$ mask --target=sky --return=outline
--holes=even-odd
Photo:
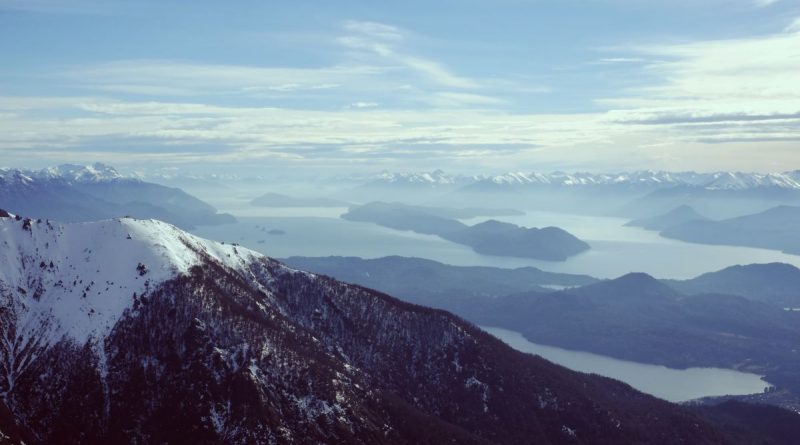
[[[314,172],[420,171],[440,168],[450,172],[680,170],[782,171],[800,169],[800,0],[426,0],[387,1],[25,0],[0,0],[0,166],[41,167],[65,162],[86,163],[101,161],[124,168],[181,171]]]

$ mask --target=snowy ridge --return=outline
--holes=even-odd
[[[44,169],[34,173],[34,175],[41,178],[59,178],[75,182],[99,182],[116,180],[125,178],[117,170],[110,166],[100,163],[95,163],[87,166],[70,164],[65,164]]]
[[[18,186],[16,187],[23,186],[21,187],[30,186],[34,182],[33,178],[21,170],[4,168],[0,170],[0,190],[4,185],[5,187]]]
[[[660,171],[639,171],[628,173],[606,174],[597,174],[582,172],[572,174],[559,172],[549,174],[516,172],[499,175],[488,178],[484,181],[500,185],[519,185],[532,184],[565,186],[620,185],[681,186],[701,187],[711,190],[742,190],[763,187],[775,187],[800,190],[800,176],[797,172],[764,174],[758,173],[726,172],[707,173],[681,172],[677,173]]]
[[[0,181],[29,183],[35,180],[61,180],[73,183],[94,183],[107,182],[119,180],[132,180],[136,182],[137,178],[124,176],[114,168],[108,165],[100,163],[95,163],[91,165],[83,165],[67,164],[36,170],[5,168],[0,169]]]
[[[464,184],[474,182],[482,178],[477,176],[454,175],[448,174],[441,170],[436,170],[429,172],[395,173],[384,171],[374,177],[370,178],[370,182],[392,184],[406,184],[446,186]]]
[[[246,271],[249,263],[262,255],[244,248],[207,241],[188,234],[169,224],[154,220],[115,219],[88,223],[58,224],[49,221],[17,220],[0,217],[0,261],[4,266],[0,271],[0,299],[13,299],[16,315],[17,337],[38,338],[40,333],[47,333],[46,344],[52,344],[67,336],[82,344],[93,338],[104,338],[127,308],[131,307],[135,299],[162,282],[187,272],[191,267],[202,263],[206,254],[223,265],[241,272]]]
[[[448,174],[440,170],[427,173],[394,173],[384,172],[372,179],[372,183],[395,184],[460,185],[472,184],[496,186],[561,186],[565,187],[578,186],[608,186],[621,185],[657,187],[685,186],[699,187],[711,190],[744,190],[763,187],[773,187],[800,190],[800,171],[777,173],[716,172],[710,173],[657,171],[649,170],[616,173],[564,172],[543,173],[539,172],[510,172],[492,176],[484,175],[466,176]]]

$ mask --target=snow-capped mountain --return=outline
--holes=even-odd
[[[368,178],[369,182],[389,184],[421,185],[442,186],[446,186],[461,185],[470,183],[480,179],[478,176],[454,175],[448,174],[441,170],[435,170],[430,172],[418,172],[396,173],[384,171],[377,175]]]
[[[48,221],[40,222],[29,220],[20,226],[31,236],[21,236],[9,227],[4,227],[0,234],[0,263],[8,266],[0,268],[0,283],[7,289],[27,289],[32,292],[22,324],[30,331],[16,333],[26,338],[43,329],[49,333],[48,344],[52,344],[65,335],[82,344],[92,339],[104,338],[133,300],[131,295],[144,295],[153,283],[159,283],[188,272],[190,268],[202,262],[201,255],[209,256],[231,268],[239,268],[253,253],[245,249],[205,242],[166,223],[154,220],[121,219],[78,224],[57,225]]]
[[[67,221],[86,221],[130,215],[136,217],[162,219],[186,228],[206,224],[218,224],[235,221],[232,216],[218,213],[213,207],[177,188],[168,187],[121,175],[112,167],[98,163],[90,166],[66,165],[38,170],[0,169],[0,205],[14,210],[20,214],[37,218],[46,218]]]
[[[120,180],[124,179],[129,180],[137,180],[133,177],[126,177],[122,175],[114,168],[108,165],[100,163],[96,163],[89,165],[63,164],[59,166],[47,168],[33,172],[33,176],[39,178],[60,178],[68,181],[81,183],[86,182],[100,182]]]
[[[589,186],[625,186],[649,188],[663,188],[679,186],[701,187],[711,190],[743,190],[762,187],[774,187],[800,190],[800,172],[772,173],[719,172],[711,173],[653,171],[649,170],[616,173],[564,172],[543,173],[539,172],[511,172],[495,175],[451,175],[439,170],[428,173],[394,173],[384,172],[368,181],[372,183],[395,184],[461,185],[492,186],[555,186],[566,187]]]
[[[775,187],[800,190],[800,182],[793,173],[771,173],[767,174],[755,173],[729,172],[704,173],[688,172],[637,171],[636,172],[612,174],[576,173],[569,173],[557,172],[548,174],[536,173],[509,173],[490,177],[478,182],[491,183],[501,185],[525,185],[529,184],[540,185],[573,186],[615,186],[624,185],[657,188],[680,186],[700,187],[712,190],[743,190],[762,187]]]
[[[473,443],[477,444],[562,443],[738,443],[721,430],[682,408],[636,392],[626,385],[608,379],[572,372],[536,357],[515,352],[491,336],[445,312],[407,304],[371,290],[292,269],[244,248],[202,240],[159,221],[120,219],[74,224],[0,217],[0,440],[30,444],[173,443],[265,444],[270,443]]]
[[[704,180],[700,185],[710,190],[743,190],[764,187],[775,187],[779,188],[800,190],[800,175],[796,172],[761,174],[752,174],[737,172],[727,172],[715,173],[708,175],[704,175]]]
[[[137,178],[130,176],[124,176],[111,166],[101,163],[95,163],[91,165],[61,164],[62,165],[35,170],[4,168],[0,168],[0,181],[5,180],[11,180],[16,177],[19,178],[24,178],[29,181],[38,180],[60,180],[77,183],[89,183],[106,182],[120,180],[137,180]]]

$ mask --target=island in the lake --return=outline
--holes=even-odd
[[[479,212],[486,211],[496,212],[504,210],[484,209],[444,209],[429,207],[413,206],[397,203],[373,202],[360,206],[351,208],[341,217],[348,220],[370,222],[398,230],[407,230],[419,233],[435,235],[450,241],[468,246],[478,253],[487,255],[521,257],[553,261],[563,261],[590,248],[588,244],[566,231],[557,227],[531,228],[521,227],[510,223],[491,220],[470,226],[456,219],[452,215],[460,213],[462,218],[481,216]]]

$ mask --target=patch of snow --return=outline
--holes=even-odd
[[[488,405],[489,389],[487,384],[479,380],[474,376],[472,376],[466,380],[465,385],[466,388],[477,388],[481,393],[481,398],[483,406],[483,411],[488,413]]]
[[[5,265],[0,271],[0,298],[11,299],[15,305],[17,341],[39,341],[51,345],[66,336],[83,345],[92,338],[102,340],[128,308],[132,307],[135,297],[142,296],[162,282],[188,272],[193,266],[203,263],[202,253],[230,268],[248,274],[248,264],[263,255],[241,247],[219,244],[190,235],[169,224],[153,220],[117,219],[86,223],[64,224],[31,221],[29,230],[23,229],[23,222],[3,217],[0,221],[0,263]],[[46,332],[46,339],[38,338]]]

